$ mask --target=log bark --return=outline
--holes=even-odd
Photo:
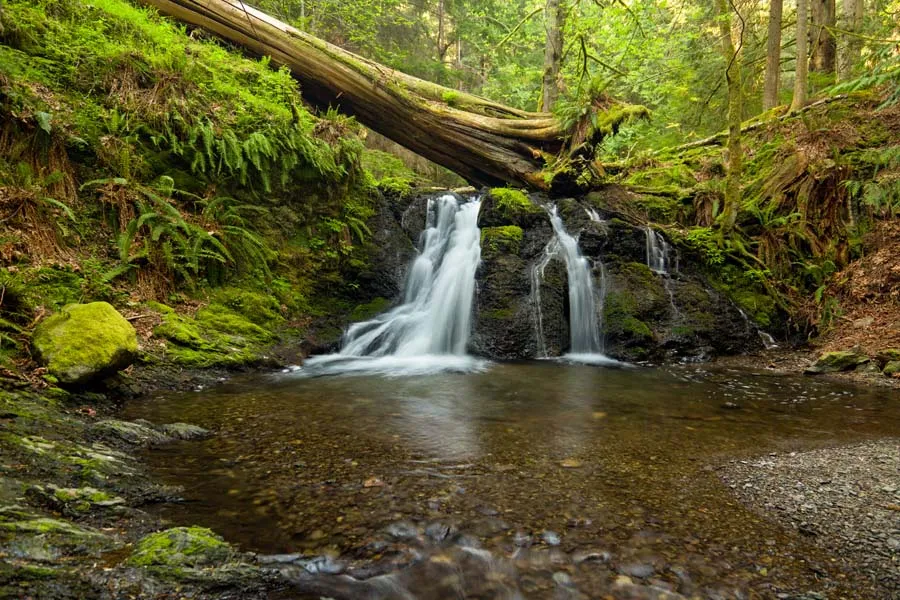
[[[627,119],[646,114],[646,109],[603,99],[596,101],[587,120],[566,127],[550,113],[524,111],[410,76],[359,56],[307,34],[237,0],[141,0],[146,4],[171,17],[208,30],[258,55],[271,57],[274,63],[287,66],[300,84],[304,98],[319,108],[334,107],[357,118],[363,124],[417,153],[454,171],[473,184],[490,186],[510,183],[543,190],[551,188],[551,178],[545,177],[545,170],[560,158],[583,152],[584,145],[597,143]]]

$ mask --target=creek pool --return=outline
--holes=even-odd
[[[185,502],[151,508],[172,525],[198,524],[210,527],[244,550],[267,554],[294,553],[331,557],[355,565],[407,565],[438,551],[449,534],[490,555],[504,576],[476,571],[467,576],[471,587],[480,576],[509,595],[445,595],[428,573],[408,576],[402,585],[417,598],[467,597],[554,598],[598,597],[619,576],[706,598],[776,598],[782,592],[831,589],[830,598],[853,597],[854,575],[797,532],[787,530],[742,505],[722,481],[719,469],[730,460],[894,436],[900,431],[900,400],[896,392],[843,386],[821,380],[693,365],[652,368],[613,368],[541,361],[522,363],[496,363],[479,372],[396,377],[363,374],[304,378],[301,373],[240,377],[214,389],[189,393],[167,393],[125,406],[125,417],[161,422],[187,421],[216,431],[210,440],[179,443],[146,451],[146,459],[163,482],[183,486]]]

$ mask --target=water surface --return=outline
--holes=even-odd
[[[518,570],[511,585],[526,598],[557,598],[561,589],[591,597],[622,573],[641,581],[711,598],[772,597],[784,591],[829,590],[829,598],[853,597],[861,583],[842,561],[823,555],[809,538],[778,526],[741,505],[721,481],[718,471],[728,460],[897,435],[900,430],[900,398],[893,392],[843,387],[820,380],[692,366],[615,369],[540,360],[521,364],[494,364],[480,372],[394,377],[366,374],[309,378],[300,373],[242,378],[214,390],[185,394],[166,394],[127,407],[127,416],[159,422],[188,421],[217,431],[217,436],[203,442],[186,442],[148,451],[148,461],[165,481],[184,486],[187,502],[158,508],[171,523],[208,525],[246,550],[268,553],[326,554],[359,564],[390,560],[402,565],[422,555],[422,532],[437,521],[466,536],[466,544],[485,548],[498,558],[508,558]],[[433,583],[414,580],[408,584],[419,597],[427,597]]]

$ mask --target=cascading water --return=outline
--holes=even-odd
[[[541,284],[544,278],[545,270],[550,261],[558,256],[559,248],[559,242],[556,236],[553,236],[545,247],[541,259],[532,267],[531,276],[531,299],[537,347],[537,357],[546,359],[548,355],[544,336],[543,323],[541,288]]]
[[[646,225],[645,229],[646,241],[646,254],[648,267],[657,274],[668,274],[670,249],[668,244],[661,234],[650,227]]]
[[[421,235],[419,253],[410,266],[402,304],[370,320],[351,325],[344,336],[339,354],[310,358],[304,366],[304,372],[328,365],[326,372],[350,372],[354,371],[410,374],[443,370],[469,370],[482,364],[465,354],[471,327],[475,274],[480,258],[480,231],[477,225],[480,200],[460,203],[456,196],[449,194],[428,201],[426,228]]]
[[[603,348],[600,332],[598,313],[594,295],[592,271],[588,260],[582,256],[575,239],[568,234],[555,206],[550,209],[550,221],[567,266],[570,322],[570,349],[569,356],[576,359],[580,357],[602,355]]]

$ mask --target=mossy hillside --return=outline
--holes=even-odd
[[[40,323],[34,333],[32,344],[40,360],[47,365],[49,373],[59,379],[61,383],[69,385],[80,385],[128,366],[135,359],[138,349],[137,338],[135,328],[107,302],[69,305]]]
[[[161,312],[162,323],[154,329],[154,334],[167,340],[166,357],[177,364],[189,367],[236,367],[256,364],[262,361],[265,348],[276,339],[274,331],[260,326],[241,314],[223,305],[213,303],[197,311],[194,316],[183,315],[164,305],[154,304],[155,308]]]
[[[6,279],[16,279],[25,293],[16,318],[0,323],[0,357],[8,367],[25,354],[23,341],[36,314],[74,302],[105,300],[118,305],[152,298],[179,306],[212,299],[266,327],[277,328],[287,319],[303,320],[319,296],[360,298],[347,284],[369,261],[366,246],[377,191],[359,164],[362,150],[355,123],[333,112],[316,118],[304,109],[297,84],[286,70],[274,71],[266,60],[252,61],[204,36],[188,36],[183,28],[127,1],[15,0],[4,4],[0,52],[0,102],[6,147],[0,153],[0,180],[33,218],[0,225]],[[230,287],[229,298],[215,298],[223,283]],[[248,295],[234,291],[253,293],[255,306],[242,310]],[[275,307],[259,297],[278,299]]]
[[[742,272],[741,277],[729,276],[718,289],[726,293],[760,325],[779,327],[789,315],[795,326],[806,332],[829,308],[829,300],[820,293],[829,277],[860,253],[860,238],[881,216],[895,214],[900,206],[891,201],[894,178],[879,175],[894,171],[900,162],[890,148],[899,133],[895,107],[878,111],[879,97],[865,94],[828,102],[787,118],[775,119],[744,134],[745,161],[742,176],[742,198],[735,235],[722,237],[716,228],[722,213],[724,147],[713,144],[686,150],[678,149],[638,157],[612,178],[637,193],[637,197],[670,198],[686,204],[652,212],[651,220],[670,222],[673,214],[688,243],[710,267],[707,274],[713,279],[725,263]],[[705,230],[711,235],[701,240],[698,232]]]

